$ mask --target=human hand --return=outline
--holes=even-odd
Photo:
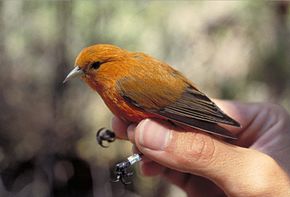
[[[179,129],[165,122],[159,122],[147,119],[142,121],[137,125],[129,125],[116,118],[113,119],[113,128],[116,132],[117,136],[123,139],[128,139],[135,144],[139,151],[145,155],[141,167],[143,174],[150,176],[160,175],[164,177],[172,183],[180,187],[190,196],[221,196],[226,195],[239,197],[240,196],[290,196],[290,183],[289,179],[290,169],[290,118],[288,113],[282,108],[276,105],[270,104],[244,104],[236,102],[214,100],[220,108],[240,122],[243,127],[239,128],[228,127],[229,130],[239,136],[238,140],[234,141],[230,144],[205,133],[194,130],[188,132]]]

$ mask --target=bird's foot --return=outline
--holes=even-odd
[[[134,163],[139,162],[142,158],[142,154],[135,154],[127,158],[127,160],[116,164],[114,171],[115,179],[114,178],[113,182],[118,182],[120,181],[125,185],[131,184],[132,182],[128,180],[128,176],[129,177],[133,176],[133,172],[128,170]]]
[[[133,172],[130,171],[129,173],[128,169],[129,169],[131,165],[129,161],[124,161],[122,162],[121,162],[117,164],[116,164],[114,172],[115,176],[115,178],[111,181],[113,182],[117,182],[121,181],[124,185],[131,184],[132,182],[128,180],[128,176],[129,177],[133,176]]]
[[[114,132],[110,130],[105,128],[102,128],[98,130],[96,135],[96,139],[99,145],[105,148],[107,148],[108,147],[108,143],[110,143],[114,141],[115,141],[116,136]],[[105,140],[107,145],[104,144],[104,142]]]

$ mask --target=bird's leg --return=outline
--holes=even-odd
[[[116,165],[114,171],[115,178],[113,181],[113,182],[117,182],[121,181],[124,185],[131,184],[131,182],[126,178],[133,176],[133,172],[131,170],[129,173],[128,169],[134,164],[142,160],[142,153],[138,154],[133,154],[132,156],[128,157],[126,161],[121,162],[117,164]]]
[[[116,136],[114,132],[110,130],[105,128],[102,128],[98,130],[96,135],[96,139],[99,145],[105,148],[109,147],[107,146],[109,145],[104,145],[104,143],[102,142],[106,141],[107,143],[107,144],[112,142],[115,141]]]
[[[136,163],[142,160],[142,153],[138,154],[134,154],[126,159],[126,161],[121,162],[115,165],[114,174],[115,178],[114,178],[113,182],[117,182],[121,181],[122,183],[126,185],[131,183],[132,182],[128,181],[128,177],[129,177],[133,176],[133,172],[129,171],[128,171],[131,166]],[[96,137],[98,144],[105,148],[109,146],[103,144],[104,140],[105,141],[108,143],[110,143],[114,141],[116,136],[114,132],[110,130],[105,128],[100,128],[102,129],[99,129],[96,135]]]

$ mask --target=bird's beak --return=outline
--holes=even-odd
[[[82,69],[80,67],[76,66],[66,77],[63,82],[64,83],[73,78],[75,78],[80,77],[84,75],[84,73]]]

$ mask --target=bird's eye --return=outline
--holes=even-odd
[[[96,62],[95,62],[91,64],[91,68],[96,69],[98,69],[102,63],[98,61]]]

